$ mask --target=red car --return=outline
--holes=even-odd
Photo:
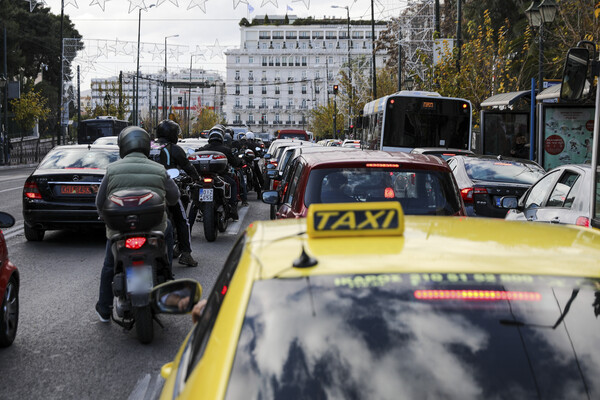
[[[331,203],[396,201],[400,202],[405,214],[414,215],[447,215],[462,216],[466,214],[456,182],[448,165],[438,157],[395,152],[371,151],[361,151],[333,152],[303,154],[297,157],[289,167],[288,180],[284,183],[281,201],[277,191],[263,192],[263,202],[277,206],[276,218],[294,218],[305,217],[310,203]]]
[[[6,347],[11,345],[16,335],[18,323],[18,302],[19,282],[20,284],[18,269],[8,260],[8,253],[3,233],[0,230],[0,347]],[[0,211],[0,228],[7,228],[13,226],[15,222],[14,218],[9,214]]]

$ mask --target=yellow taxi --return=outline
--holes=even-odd
[[[487,398],[600,398],[600,320],[600,232],[575,226],[557,226],[461,217],[404,216],[399,203],[312,204],[305,219],[253,223],[234,246],[209,297],[206,308],[173,361],[162,368],[161,373],[166,380],[161,399],[295,399],[356,398],[366,399],[433,398],[456,399]],[[166,284],[154,298],[157,308],[170,289],[178,290],[176,281]]]

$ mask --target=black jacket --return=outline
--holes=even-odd
[[[165,144],[165,146],[160,153],[159,158],[157,161],[167,169],[174,168],[178,168],[184,170],[192,179],[196,180],[200,179],[198,172],[189,161],[185,152],[181,147],[176,144],[172,144],[163,138],[160,138],[156,141],[161,144]]]
[[[226,155],[229,163],[233,168],[241,166],[241,162],[237,156],[236,158],[230,148],[222,144],[212,144],[210,143],[197,150],[198,151],[217,151],[222,153]]]

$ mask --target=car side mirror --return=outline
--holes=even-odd
[[[271,159],[272,155],[270,153],[266,153],[263,157],[266,161],[267,160]]]
[[[502,197],[501,200],[501,205],[503,208],[510,209],[516,209],[518,206],[518,202],[516,198],[512,197]]]
[[[195,304],[201,299],[202,293],[202,287],[198,282],[192,279],[179,279],[161,284],[153,288],[150,294],[150,301],[155,310],[160,313],[173,314],[183,314],[191,312]]]
[[[267,176],[269,179],[273,179],[277,176],[278,172],[279,171],[271,169],[267,171]]]
[[[266,191],[262,193],[262,201],[267,204],[274,205],[278,205],[279,201],[279,193],[276,191]]]
[[[266,167],[268,170],[272,170],[276,169],[276,165],[271,163],[268,163],[266,166]]]

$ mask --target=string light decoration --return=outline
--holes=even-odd
[[[216,58],[214,57],[223,58],[223,51],[225,48],[220,45],[218,39],[215,39],[215,41],[214,45],[210,45],[206,47],[210,50],[210,58]]]
[[[233,0],[233,9],[235,10],[240,3],[248,5],[248,0]]]
[[[197,7],[201,9],[205,14],[206,12],[206,2],[209,0],[191,0],[187,8],[187,10],[190,10],[192,8]]]
[[[104,13],[105,9],[105,3],[111,0],[92,0],[90,4],[89,4],[90,6],[97,5],[101,8]]]

